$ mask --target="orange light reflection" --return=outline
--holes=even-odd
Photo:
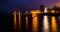
[[[14,11],[14,29],[16,29],[16,11]]]
[[[53,15],[51,21],[52,19],[51,25],[52,23],[52,32],[57,32],[57,27],[56,20],[54,16]]]
[[[18,15],[18,21],[19,19],[18,23],[18,27],[21,28],[21,21],[20,17],[21,19],[21,14],[19,10]]]
[[[33,13],[32,14],[32,32],[37,32],[38,30],[38,21],[37,14]]]
[[[28,28],[28,17],[26,15],[26,28]]]

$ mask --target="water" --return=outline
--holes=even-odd
[[[28,17],[26,15],[26,29],[28,29]]]
[[[57,32],[57,24],[55,16],[52,16],[51,22],[52,32]]]
[[[17,25],[16,22],[16,10],[14,13],[14,29],[18,28],[15,26]]]
[[[22,32],[22,31],[26,32],[27,30],[29,30],[28,32],[30,31],[30,32],[38,32],[42,30],[43,32],[60,32],[58,31],[58,27],[60,24],[59,24],[60,22],[58,23],[59,25],[57,25],[57,19],[56,19],[56,16],[50,16],[51,17],[51,19],[49,18],[49,16],[46,15],[43,15],[43,21],[42,21],[42,26],[43,28],[41,30],[38,29],[42,27],[39,27],[40,24],[39,24],[38,18],[39,18],[37,14],[34,14],[33,12],[32,17],[31,18],[32,18],[32,23],[30,23],[30,24],[33,24],[30,26],[31,30],[29,30],[29,22],[28,19],[31,20],[31,19],[28,18],[28,16],[25,17],[26,21],[25,21],[25,26],[23,27],[24,28],[24,30],[23,29],[21,29],[20,24],[22,26],[21,23],[22,22],[20,17],[20,13],[18,17],[19,21],[18,21],[18,27],[17,27],[17,23],[16,23],[17,21],[16,21],[16,14],[14,14],[14,27],[13,27],[15,32],[19,31],[18,32]],[[59,22],[60,21],[59,19],[60,19],[60,17],[57,17]],[[51,24],[49,23],[49,19],[52,20],[50,21],[51,22]],[[23,20],[25,20],[23,19]],[[18,28],[20,28],[18,29]],[[16,31],[16,30],[18,30]],[[51,28],[50,27],[51,27]],[[22,31],[21,31],[22,30]],[[25,30],[26,30],[26,31]]]
[[[16,21],[17,23],[17,28],[20,29],[21,29],[21,14],[19,10],[18,14],[15,14],[19,16],[17,17],[16,15],[16,18],[18,18],[18,21]]]
[[[43,32],[49,32],[49,27],[48,16],[46,14],[43,19]]]
[[[38,19],[37,14],[32,14],[32,32],[38,32]]]

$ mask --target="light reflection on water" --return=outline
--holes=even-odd
[[[16,22],[16,11],[14,11],[14,29],[18,28],[15,26],[17,25]]]
[[[49,32],[49,27],[48,16],[45,15],[43,19],[43,32]]]
[[[28,29],[28,17],[26,15],[26,29]]]
[[[56,21],[55,16],[52,16],[51,22],[52,32],[57,32],[57,25]]]
[[[32,32],[38,32],[39,28],[38,29],[39,25],[38,20],[38,15],[36,14],[32,14],[32,29],[31,27]],[[42,22],[43,22],[43,29],[42,27],[43,30],[41,31],[46,32],[50,32],[50,30],[49,25],[50,27],[49,23],[48,16],[45,15]],[[57,24],[55,16],[52,16],[51,19],[51,28],[52,32],[58,32]],[[16,21],[16,14],[14,14],[14,26],[15,32],[16,32],[17,28],[16,30],[17,27],[16,24],[17,26]],[[28,22],[28,17],[26,17],[26,29],[28,29],[28,24],[29,20]],[[18,25],[20,25],[21,24],[19,19],[19,24]],[[19,14],[19,18],[20,20],[20,16]],[[59,19],[60,19],[60,18],[59,17]],[[19,26],[19,27],[20,27],[21,26]]]
[[[18,12],[18,24],[19,30],[21,27],[21,14],[22,13]]]
[[[32,32],[38,32],[38,21],[37,14],[32,14]]]

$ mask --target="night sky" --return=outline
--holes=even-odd
[[[55,5],[60,6],[60,0],[0,0],[0,9],[11,10],[17,9],[18,10],[25,10],[34,9],[38,9],[40,5],[45,5],[45,7],[51,7]]]

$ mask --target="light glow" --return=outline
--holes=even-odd
[[[49,32],[49,27],[48,18],[45,14],[43,21],[43,32]]]
[[[21,27],[21,14],[19,10],[18,15],[18,21],[19,19],[18,23],[20,29]]]
[[[16,26],[16,11],[14,11],[14,29],[18,28]]]
[[[52,10],[51,13],[55,13],[55,10]]]
[[[39,14],[42,13],[41,11],[37,10],[32,10],[31,13]]]
[[[38,32],[38,19],[37,12],[38,14],[37,10],[35,13],[33,10],[32,15],[32,32]]]
[[[28,17],[26,15],[26,30],[28,27]]]
[[[57,32],[57,27],[56,20],[54,16],[52,16],[52,20],[51,18],[52,21],[51,23],[52,27],[52,32]]]
[[[45,8],[44,13],[45,13],[49,12],[47,10],[47,8]]]

